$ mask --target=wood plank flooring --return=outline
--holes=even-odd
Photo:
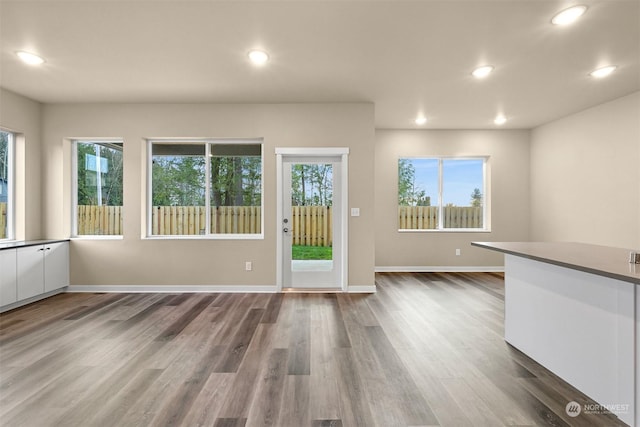
[[[609,414],[581,414],[573,419],[564,412],[568,402],[595,403],[503,341],[503,280],[501,275],[480,273],[452,274],[389,274],[376,275],[377,294],[64,294],[0,315],[0,426],[203,426],[362,427],[379,426],[608,426],[625,425]]]

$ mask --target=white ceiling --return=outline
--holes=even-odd
[[[314,102],[374,102],[377,128],[417,128],[412,119],[422,112],[429,120],[424,129],[494,128],[493,117],[502,112],[509,120],[505,128],[530,128],[633,92],[640,89],[640,0],[577,0],[589,6],[587,13],[571,27],[557,27],[550,24],[552,15],[572,4],[564,0],[458,1],[254,1],[116,1],[0,0],[0,86],[44,103],[89,102],[178,102],[253,103]],[[267,50],[272,58],[266,67],[256,68],[248,63],[246,53],[256,46]],[[23,49],[43,55],[47,62],[39,67],[24,66],[13,53]],[[587,75],[592,69],[613,63],[620,68],[608,78],[597,80]],[[469,74],[474,67],[488,63],[497,68],[486,80],[476,80]]]

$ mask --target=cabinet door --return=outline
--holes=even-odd
[[[43,257],[44,246],[31,246],[17,249],[17,294],[18,300],[20,300],[44,293],[44,266]]]
[[[44,258],[44,291],[47,292],[64,287],[69,285],[69,244],[64,242],[45,245]]]
[[[0,251],[0,306],[2,306],[13,303],[17,301],[17,253],[16,249],[8,249]]]

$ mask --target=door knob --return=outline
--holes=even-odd
[[[283,232],[287,233],[289,230],[289,229],[285,227],[284,229],[283,227]]]

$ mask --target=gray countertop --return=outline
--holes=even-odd
[[[62,242],[68,242],[70,239],[43,239],[39,240],[17,241],[6,242],[0,243],[0,250],[7,249],[12,249],[24,247],[55,243]]]
[[[484,248],[547,263],[569,268],[603,276],[636,284],[640,284],[640,264],[633,264],[628,262],[631,249],[627,249],[572,242],[471,242],[473,246]]]

